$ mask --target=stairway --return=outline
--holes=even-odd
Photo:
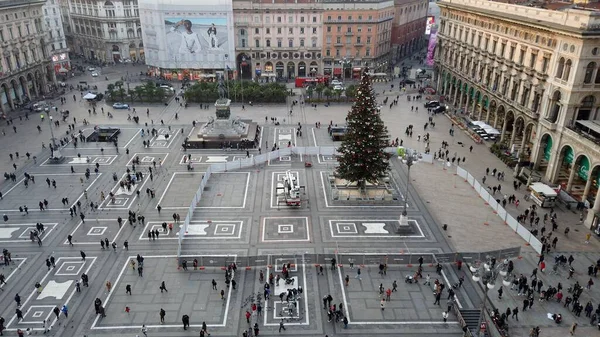
[[[473,335],[477,335],[477,334],[479,330],[479,326],[478,325],[481,313],[481,309],[460,309],[460,312],[466,324],[469,328]],[[486,331],[484,337],[488,337],[490,336],[487,330]]]

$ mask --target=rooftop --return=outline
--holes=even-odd
[[[45,3],[45,0],[0,0],[0,8],[14,7],[30,5],[31,4],[41,3]]]
[[[556,1],[496,0],[490,1],[482,0],[442,0],[437,4],[441,7],[453,7],[487,15],[498,16],[510,20],[515,20],[527,22],[536,25],[576,33],[589,35],[590,34],[596,35],[600,30],[600,4],[596,2],[578,3],[578,4]]]

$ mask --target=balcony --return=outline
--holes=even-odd
[[[557,124],[551,122],[545,118],[541,118],[540,121],[541,124],[546,128],[551,131],[555,131],[557,127]]]
[[[334,46],[339,47],[343,47],[344,45],[344,44],[340,42],[341,43],[336,43],[338,42],[334,43]]]
[[[352,32],[347,32],[346,31],[345,36],[352,36],[355,34]]]
[[[595,131],[589,129],[586,131],[583,126],[577,123],[577,120],[575,124],[576,125],[567,127],[563,129],[563,135],[568,137],[581,144],[584,148],[596,151],[597,155],[600,155],[599,150],[600,146],[600,138],[592,134]],[[591,122],[589,121],[579,121],[582,122]]]
[[[364,43],[360,42],[357,42],[355,43],[354,44],[355,47],[360,47],[364,46]]]

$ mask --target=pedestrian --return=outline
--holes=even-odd
[[[345,286],[347,287],[349,284],[349,277],[347,274],[345,277]]]
[[[286,329],[284,325],[283,318],[280,322],[279,329],[279,333],[281,333],[282,328],[285,332]]]
[[[73,246],[72,239],[73,237],[70,233],[67,238],[68,240],[69,245],[72,246]]]
[[[569,331],[571,336],[573,336],[575,333],[576,329],[578,325],[575,321],[571,326],[570,330]]]
[[[21,305],[21,299],[18,293],[17,293],[14,298],[15,301],[17,305],[17,307],[20,307]]]
[[[212,280],[212,288],[213,290],[217,290],[217,283],[213,278]]]
[[[107,280],[105,285],[106,285],[107,292],[111,293],[110,292],[112,287],[112,283],[108,280]]]
[[[386,310],[385,309],[385,300],[383,297],[380,302],[380,306],[382,311]]]
[[[248,324],[250,324],[250,319],[251,315],[250,311],[247,310],[245,314],[246,318]]]
[[[502,299],[503,291],[502,285],[498,290],[498,299],[500,300]]]
[[[68,317],[68,308],[66,304],[62,306],[61,311],[64,314],[67,319]]]
[[[357,269],[357,273],[355,277],[357,279],[361,280],[361,270],[359,266]]]
[[[166,311],[162,308],[161,308],[159,313],[161,324],[164,324],[165,320]]]
[[[182,317],[183,329],[186,330],[189,326],[189,316],[186,314],[185,313]]]
[[[512,311],[512,318],[516,319],[517,322],[518,320],[518,314],[519,310],[518,307],[515,307]]]
[[[168,293],[168,290],[167,289],[164,281],[162,281],[160,286],[159,288],[161,291],[162,294],[164,290],[166,292]]]
[[[222,289],[220,293],[222,301],[223,300],[225,300],[225,291]]]
[[[447,312],[443,312],[442,314],[443,320],[443,322],[447,322],[448,314]]]
[[[126,286],[126,294],[132,295],[131,286],[132,285],[128,284]]]
[[[143,325],[141,329],[141,331],[144,335],[145,336],[147,337],[148,336],[147,333],[147,329],[145,325]]]
[[[55,306],[53,310],[53,312],[56,316],[57,320],[59,319],[60,311],[60,309],[59,308]]]

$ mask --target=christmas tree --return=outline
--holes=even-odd
[[[388,173],[389,161],[389,155],[383,151],[388,145],[389,136],[387,129],[382,121],[373,90],[370,77],[367,73],[369,69],[365,69],[361,79],[361,83],[356,93],[356,100],[347,116],[347,125],[348,129],[342,144],[338,149],[339,155],[337,159],[339,164],[336,170],[335,177],[358,183],[359,188],[365,188],[366,182],[375,183]]]

